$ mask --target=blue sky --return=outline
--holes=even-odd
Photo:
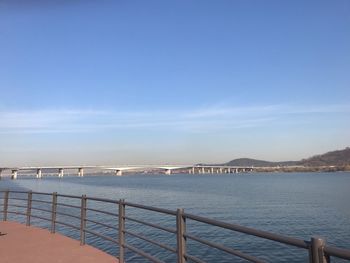
[[[111,164],[221,162],[240,157],[250,157],[269,160],[294,160],[331,150],[340,149],[350,145],[350,2],[345,0],[327,1],[96,1],[33,1],[2,0],[0,4],[0,161],[3,165],[36,164]]]

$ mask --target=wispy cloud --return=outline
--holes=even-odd
[[[96,110],[53,110],[0,112],[0,133],[70,133],[93,132],[105,130],[136,129],[166,129],[170,128],[175,130],[190,131],[196,132],[201,131],[228,130],[255,127],[259,127],[280,121],[291,115],[302,116],[314,114],[323,114],[350,113],[350,106],[346,105],[316,105],[312,106],[288,105],[260,105],[262,106],[241,107],[213,106],[199,109],[175,111],[131,111],[127,112]]]

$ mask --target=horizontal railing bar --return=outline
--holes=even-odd
[[[86,208],[86,210],[97,212],[102,213],[109,215],[118,217],[118,214],[106,211],[95,209],[90,208]]]
[[[150,223],[137,219],[130,217],[125,216],[124,219],[139,223],[145,225],[162,230],[170,233],[175,233],[173,234],[177,233],[176,229],[172,228],[169,228],[157,225]]]
[[[31,215],[31,217],[40,219],[48,221],[51,221],[51,219],[39,216],[35,215]]]
[[[49,213],[53,213],[52,212],[51,210],[48,210],[36,207],[31,207],[31,209],[45,212]]]
[[[16,207],[23,208],[27,208],[27,206],[20,205],[12,204],[7,205],[10,207]]]
[[[153,262],[158,263],[166,263],[164,262],[159,260],[151,255],[148,254],[130,245],[126,244],[124,244],[124,247],[144,257],[148,259]]]
[[[48,204],[52,204],[52,202],[50,201],[46,201],[42,200],[32,199],[32,202],[44,203]]]
[[[56,220],[55,223],[67,226],[75,229],[80,230],[80,227],[78,227],[68,223],[66,223],[59,221]]]
[[[187,254],[185,254],[185,256],[187,259],[191,259],[190,260],[195,262],[196,263],[206,263],[206,262],[201,260],[194,256]]]
[[[11,211],[7,211],[7,213],[14,214],[16,214],[25,216],[28,214],[19,212]]]
[[[55,203],[60,206],[62,206],[74,208],[81,209],[81,206],[74,205],[61,203],[59,202]]]
[[[62,212],[56,211],[57,216],[58,215],[61,215],[70,217],[75,218],[80,220],[82,218],[79,216],[73,215]]]
[[[80,199],[83,197],[79,196],[71,195],[61,194],[57,194],[58,197],[63,197],[67,198]]]
[[[10,197],[8,198],[9,202],[11,200],[16,200],[27,201],[27,198],[20,198]]]
[[[24,191],[14,190],[1,190],[0,192],[7,192],[8,191],[10,193],[28,193],[28,191]]]
[[[185,213],[184,216],[189,219],[219,227],[231,230],[242,233],[259,237],[263,238],[294,246],[302,248],[307,249],[309,248],[309,244],[307,241],[301,240],[294,238],[289,237],[275,234],[265,231],[258,230],[234,224],[226,223],[194,215]]]
[[[329,246],[326,245],[324,248],[324,252],[329,255],[332,256],[348,260],[350,260],[350,250],[343,249],[335,247]]]
[[[52,194],[52,193],[38,192],[33,191],[32,194],[42,195],[46,195],[51,196]],[[26,193],[28,193],[27,191]]]
[[[105,239],[114,243],[118,244],[120,243],[116,240],[107,236],[105,236],[96,232],[91,230],[85,229],[84,231],[87,233],[89,233],[99,237]]]
[[[85,219],[85,221],[89,222],[103,226],[104,226],[111,229],[118,230],[118,228],[116,227],[111,226],[104,223],[99,222],[94,220],[89,219]]]
[[[165,214],[174,215],[176,215],[176,211],[160,208],[158,208],[150,206],[146,206],[138,204],[126,202],[124,202],[125,205],[146,210],[157,212]]]
[[[258,263],[262,263],[265,262],[253,256],[248,255],[239,251],[213,242],[202,239],[192,235],[186,234],[185,237],[196,241],[211,247],[224,251],[228,253],[247,260],[251,262]]]
[[[104,202],[116,204],[119,204],[119,201],[111,199],[100,198],[94,197],[85,197],[89,200],[101,202]]]
[[[125,233],[138,238],[146,241],[153,244],[158,246],[162,248],[172,252],[175,253],[177,252],[177,250],[171,247],[161,243],[147,238],[139,234],[135,233],[125,230],[124,233]]]

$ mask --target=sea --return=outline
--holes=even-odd
[[[206,174],[174,174],[170,175],[158,174],[140,174],[120,176],[110,176],[103,174],[86,175],[82,178],[75,175],[67,175],[63,178],[49,176],[39,179],[29,176],[19,176],[17,180],[3,178],[0,182],[0,190],[29,190],[33,191],[105,198],[117,200],[123,199],[128,202],[167,209],[174,211],[181,207],[187,213],[292,237],[309,241],[312,236],[319,236],[325,238],[327,243],[334,246],[350,249],[350,172],[320,173],[276,173]],[[185,224],[187,233],[231,248],[256,257],[267,262],[308,262],[308,250],[294,247],[193,221],[188,219]],[[242,259],[193,240],[187,239],[187,253],[201,259],[204,262],[247,262]],[[126,230],[176,248],[176,235],[126,219]],[[126,216],[161,226],[172,228],[176,227],[176,217],[132,207],[126,207]],[[127,243],[165,262],[176,262],[176,254],[145,241],[130,234],[125,234]],[[116,244],[87,233],[85,242],[116,256],[120,253]],[[118,218],[88,210],[87,218],[106,223],[118,228]],[[117,231],[88,221],[86,228],[118,240]],[[100,209],[114,213],[118,213],[117,205],[88,200],[88,207]],[[57,231],[79,240],[80,231],[57,224]],[[143,258],[127,248],[126,253],[126,262],[148,262]],[[81,220],[58,214],[57,220],[79,226]],[[57,210],[67,214],[80,216],[79,209],[61,206]],[[49,229],[50,223],[37,218],[32,218],[31,224]],[[61,197],[58,202],[80,206],[80,201]],[[8,220],[17,220],[24,222],[25,216],[10,214]],[[44,211],[32,210],[34,214],[49,217]],[[33,203],[33,207],[45,208],[45,203]],[[33,195],[33,199],[41,200],[47,197]],[[21,200],[12,200],[9,207]],[[20,211],[21,207],[13,207],[13,211]],[[336,259],[331,262],[346,262]],[[0,199],[1,207],[4,199]],[[50,210],[48,203],[46,208]]]

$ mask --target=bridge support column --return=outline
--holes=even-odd
[[[195,169],[196,168],[192,167],[192,174],[195,174]]]
[[[84,176],[84,172],[83,168],[78,168],[78,177],[83,177]]]
[[[63,168],[59,168],[58,172],[58,176],[59,178],[63,178],[64,174],[64,172]]]
[[[171,175],[171,171],[172,173],[171,169],[166,169],[165,174],[167,175]]]
[[[205,174],[205,169],[206,168],[202,167],[202,172],[200,173]]]
[[[11,178],[12,180],[16,180],[17,178],[17,176],[18,170],[12,170]]]
[[[122,176],[122,170],[115,170],[115,174],[118,176]]]
[[[211,167],[211,174],[214,174],[214,169],[215,168]]]
[[[37,179],[41,179],[42,177],[42,170],[41,169],[37,169],[36,177]]]
[[[222,168],[220,166],[219,171],[222,175]]]
[[[227,168],[227,173],[231,173],[231,169],[229,168]]]

